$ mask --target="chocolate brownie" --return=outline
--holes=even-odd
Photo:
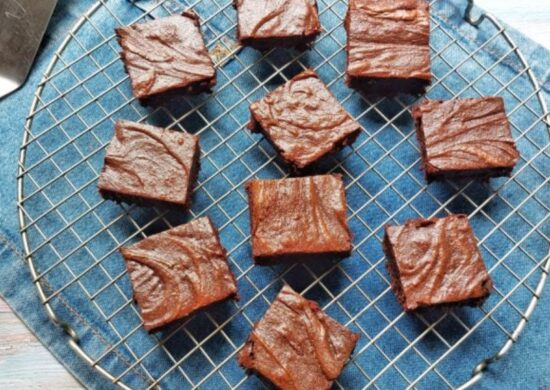
[[[283,159],[297,169],[302,169],[310,165],[329,153],[353,142],[361,130],[361,126],[347,113],[316,74],[311,70],[306,70],[250,106],[252,118],[250,129],[261,131],[281,155]]]
[[[216,82],[216,72],[212,61],[209,55],[199,28],[199,20],[197,15],[191,11],[187,11],[180,15],[175,15],[116,29],[119,44],[122,48],[121,56],[126,70],[130,77],[134,96],[139,99],[145,99],[157,94],[169,91],[177,90],[190,94],[194,94],[209,90]]]
[[[269,380],[279,388],[293,390],[329,389],[332,383],[340,374],[360,337],[324,313],[315,302],[304,298],[285,285],[260,321],[256,323],[252,332],[238,356],[239,362],[243,367],[253,370]]]
[[[200,151],[198,137],[184,132],[164,129],[143,124],[120,120],[115,123],[115,135],[107,148],[104,165],[100,175],[98,185],[100,193],[104,198],[113,200],[139,203],[144,205],[167,204],[182,206],[188,206],[192,185],[198,170]]]
[[[131,280],[135,299],[141,311],[145,329],[149,330],[163,326],[173,321],[186,316],[213,303],[237,296],[236,282],[227,262],[225,250],[220,244],[217,232],[208,217],[203,217],[147,238],[131,246],[121,248],[120,250],[126,262],[128,273]]]
[[[399,93],[421,94],[431,82],[429,37],[430,30],[429,6],[427,0],[350,0],[344,26],[347,32],[347,84],[368,94],[387,96]]]
[[[407,312],[422,307],[460,304],[473,305],[480,305],[491,292],[492,282],[481,257],[474,234],[465,215],[451,215],[444,218],[421,219],[411,220],[400,226],[386,226],[383,247],[387,260],[387,265],[392,280],[391,285],[400,303]]]
[[[479,177],[484,178],[509,175],[519,159],[519,155],[512,137],[502,98],[498,97],[486,97],[478,99],[473,99],[442,101],[426,101],[414,108],[412,113],[416,123],[416,130],[422,154],[423,168],[428,180],[457,177]]]
[[[291,47],[304,48],[315,39],[321,30],[318,15],[316,0],[234,0],[234,4],[237,11],[237,38],[242,45],[254,47],[258,49],[265,49],[273,47]]]
[[[249,201],[251,228],[252,252],[255,262],[261,265],[283,260],[307,260],[333,256],[348,256],[352,249],[351,234],[348,227],[346,216],[346,201],[343,181],[340,175],[322,175],[306,177],[275,180],[251,180],[246,185]]]

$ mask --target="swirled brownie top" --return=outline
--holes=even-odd
[[[177,319],[187,316],[197,310],[219,301],[236,296],[237,292],[235,279],[229,268],[224,249],[220,244],[217,232],[208,217],[203,217],[147,238],[131,246],[121,248],[121,252],[125,260],[132,285],[135,299],[140,309],[145,329],[149,330],[163,326]]]
[[[122,48],[121,56],[131,80],[133,93],[136,98],[142,99],[167,91],[180,89],[187,93],[197,93],[208,89],[215,84],[215,70],[211,59],[205,46],[199,27],[198,16],[191,11],[187,11],[180,15],[175,15],[129,26],[117,28],[116,32],[119,43]]]
[[[318,15],[316,0],[234,0],[238,22],[237,35],[240,43],[262,49],[277,46],[288,47],[303,46],[312,41],[321,30]]]
[[[478,305],[490,294],[492,282],[481,257],[473,232],[465,215],[452,215],[445,218],[439,218],[411,220],[400,226],[387,226],[385,230],[384,249],[388,262],[388,268],[392,277],[392,287],[405,310],[409,311],[425,306],[460,304]]]
[[[165,129],[138,123],[120,120],[116,122],[114,137],[107,148],[104,165],[99,178],[98,186],[102,196],[109,199],[147,204],[166,203],[181,206],[187,206],[191,191],[191,187],[198,169],[199,148],[198,137],[184,132]]]
[[[272,382],[280,389],[291,390],[329,389],[332,383],[340,374],[354,348],[359,336],[325,314],[314,301],[307,300],[285,285],[275,299],[264,316],[255,326],[248,340],[238,356],[241,365],[258,373]]]
[[[413,116],[416,120],[417,128],[417,134],[422,151],[424,171],[429,179],[458,176],[472,176],[485,177],[509,175],[519,159],[519,155],[512,137],[508,120],[506,116],[503,99],[499,97],[483,97],[485,98],[444,101],[426,101],[413,109]]]
[[[306,70],[250,106],[252,118],[251,127],[262,132],[280,153],[283,159],[299,170],[308,166],[334,150],[351,143],[361,131],[361,127],[343,108],[324,84],[312,70]]]
[[[348,63],[346,71],[350,85],[362,80],[368,82],[368,88],[378,88],[377,82],[384,83],[384,78],[395,84],[395,91],[402,88],[404,92],[423,92],[414,90],[415,84],[419,87],[425,87],[431,81],[429,38],[429,6],[427,0],[350,0],[345,22],[348,37],[347,50]],[[392,85],[388,83],[379,86],[394,89]]]
[[[320,175],[298,178],[292,178],[277,180],[253,180],[248,182],[246,188],[248,193],[251,223],[251,236],[253,257],[259,264],[286,259],[298,260],[307,259],[312,256],[318,258],[322,255],[349,255],[351,248],[351,236],[347,223],[344,185],[340,175]]]

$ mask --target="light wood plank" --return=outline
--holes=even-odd
[[[0,389],[53,389],[66,390],[81,389],[82,387],[30,332],[12,312],[6,303],[0,298]]]
[[[535,41],[541,44],[547,48],[550,48],[550,1],[540,0],[524,0],[520,1],[514,0],[476,0],[475,3],[490,12]]]

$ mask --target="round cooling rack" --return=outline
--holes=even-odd
[[[465,388],[479,380],[489,365],[506,354],[522,332],[539,299],[548,274],[550,225],[549,192],[550,165],[548,115],[538,82],[515,43],[497,20],[489,15],[472,16],[471,2],[431,1],[431,41],[433,82],[425,98],[440,99],[502,95],[522,159],[510,177],[490,180],[425,183],[409,111],[416,97],[369,99],[344,86],[345,32],[342,24],[348,2],[340,0],[317,0],[324,32],[307,52],[277,49],[263,53],[238,46],[234,40],[236,15],[231,0],[161,1],[100,0],[77,22],[57,51],[36,92],[24,132],[18,172],[18,202],[22,239],[31,273],[49,317],[67,331],[70,345],[97,370],[122,388],[265,388],[271,385],[239,368],[235,355],[284,282],[317,301],[326,312],[362,336],[342,375],[334,383],[335,388]],[[259,135],[247,131],[248,105],[307,67],[314,68],[342,104],[365,127],[357,141],[317,168],[319,172],[341,172],[346,184],[350,227],[355,235],[353,256],[340,262],[278,265],[271,267],[254,267],[251,257],[247,203],[242,184],[252,178],[286,177],[289,169],[277,159],[274,149]],[[118,247],[202,215],[209,215],[218,228],[238,282],[240,301],[223,303],[151,334],[144,331]],[[467,213],[496,288],[482,307],[427,310],[405,315],[391,291],[380,242],[384,224],[451,213]],[[190,212],[140,207],[101,200],[96,187],[106,144],[110,141],[116,119],[140,121],[201,134],[201,168]],[[217,66],[218,82],[212,94],[178,98],[144,107],[132,98],[129,81],[119,57],[113,28],[170,14],[192,7],[200,17],[205,40]]]

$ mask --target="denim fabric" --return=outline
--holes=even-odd
[[[338,382],[346,388],[361,388],[386,365],[388,359],[398,358],[396,365],[375,381],[382,388],[402,388],[407,384],[402,375],[414,379],[448,348],[442,340],[452,345],[465,333],[463,325],[476,326],[482,314],[478,309],[461,308],[446,316],[439,311],[404,316],[387,286],[379,241],[382,223],[390,216],[395,223],[437,211],[438,202],[445,202],[464,186],[468,188],[438,213],[472,212],[487,199],[492,199],[473,214],[472,222],[477,238],[486,237],[481,250],[498,289],[523,311],[531,296],[525,286],[512,293],[516,280],[512,273],[524,277],[534,265],[528,257],[540,260],[549,253],[545,236],[533,234],[517,249],[511,241],[523,238],[535,224],[548,238],[550,226],[542,204],[550,204],[550,196],[546,179],[550,174],[547,127],[535,124],[540,108],[524,72],[510,48],[487,20],[477,29],[462,21],[465,1],[436,1],[433,6],[432,47],[440,53],[432,64],[436,77],[429,98],[449,98],[460,90],[462,98],[499,93],[504,97],[523,159],[517,166],[519,184],[500,178],[487,183],[431,183],[426,194],[415,196],[423,182],[409,113],[400,111],[412,99],[364,100],[349,91],[337,74],[345,68],[345,56],[341,51],[332,56],[346,38],[340,23],[347,4],[341,1],[319,0],[322,24],[331,37],[320,38],[312,50],[272,78],[274,67],[287,63],[294,51],[276,50],[246,73],[242,69],[261,58],[258,52],[247,48],[222,65],[218,73],[217,97],[181,123],[186,130],[200,133],[203,156],[198,188],[190,214],[168,213],[166,220],[158,219],[154,210],[124,206],[123,215],[119,206],[99,199],[93,180],[102,163],[101,147],[112,137],[112,122],[102,120],[107,110],[114,117],[165,125],[202,103],[208,95],[170,101],[167,111],[134,104],[117,109],[131,94],[127,80],[112,92],[108,86],[126,78],[113,43],[96,47],[118,24],[133,22],[141,13],[124,0],[111,0],[90,18],[98,30],[85,24],[61,56],[75,73],[64,72],[60,63],[52,71],[61,73],[44,89],[39,108],[52,101],[53,118],[44,107],[34,118],[33,133],[41,142],[29,145],[26,166],[37,165],[25,185],[26,195],[46,184],[45,192],[32,197],[24,204],[33,219],[47,210],[47,201],[60,202],[59,214],[49,214],[29,230],[31,248],[45,244],[35,255],[38,272],[46,272],[46,295],[70,284],[51,302],[58,316],[71,325],[79,335],[81,347],[106,370],[121,377],[131,387],[144,388],[172,365],[166,350],[177,360],[194,350],[160,383],[167,388],[184,388],[201,381],[215,364],[222,369],[203,383],[204,388],[224,388],[245,379],[232,354],[250,331],[250,322],[259,319],[282,283],[269,284],[275,276],[284,272],[284,280],[300,291],[310,285],[314,276],[324,275],[322,280],[307,291],[306,296],[328,306],[327,312],[362,335],[354,363],[348,364]],[[248,104],[266,93],[257,83],[269,78],[266,89],[272,89],[301,70],[303,65],[314,67],[349,112],[360,116],[366,131],[356,140],[354,153],[348,148],[318,169],[328,171],[340,160],[339,172],[344,173],[351,215],[350,223],[358,250],[327,276],[323,274],[333,263],[295,267],[252,268],[248,243],[241,243],[249,227],[241,181],[252,174],[258,177],[281,177],[287,169],[277,161],[269,161],[274,152],[261,136],[251,135],[243,127],[248,119]],[[140,325],[134,308],[125,304],[132,292],[126,275],[106,289],[109,280],[124,272],[124,263],[114,249],[119,243],[140,239],[132,220],[141,225],[149,223],[146,234],[206,213],[221,228],[221,240],[231,254],[232,268],[238,278],[243,313],[232,303],[224,303],[191,318],[183,329],[134,367],[131,362],[156,345],[156,339],[142,330],[135,331],[124,346],[102,357],[108,346]],[[5,135],[0,151],[2,158],[0,196],[0,273],[0,293],[27,325],[65,366],[87,387],[108,388],[111,384],[74,354],[67,344],[67,336],[48,320],[36,294],[21,249],[15,203],[16,196],[15,175],[23,127],[34,91],[53,54],[71,25],[94,1],[60,1],[30,78],[21,90],[0,102],[0,127]],[[550,364],[545,346],[550,338],[548,294],[544,295],[524,333],[507,357],[493,366],[479,384],[481,388],[536,388],[549,386]],[[510,304],[496,307],[501,298],[495,292],[484,306],[503,329],[487,320],[417,386],[421,388],[443,388],[442,374],[454,387],[468,379],[473,365],[497,351],[521,318]],[[202,27],[211,50],[217,37],[228,29],[236,13],[230,7],[218,12],[227,1],[204,0],[194,9],[207,24]],[[549,52],[510,29],[543,86],[546,99],[550,95]],[[68,176],[72,185],[83,188],[81,197],[72,197],[69,182],[55,179],[59,170],[71,167],[79,153],[90,154],[89,164],[77,165]],[[437,322],[437,326],[401,357],[406,339],[414,339],[426,329],[426,323]],[[74,108],[90,100],[88,93],[101,97],[83,108],[81,117],[72,114]],[[262,387],[263,383],[253,375],[243,383],[244,388]],[[345,290],[353,279],[359,282],[333,304],[330,296]],[[55,266],[55,259],[73,251],[66,267]],[[58,234],[64,220],[75,221],[72,231]],[[507,217],[510,207],[521,204],[521,217]],[[162,339],[176,329],[181,322],[155,333]],[[60,149],[52,162],[40,162],[45,153]],[[55,100],[61,90],[71,90],[64,102]],[[89,74],[98,64],[107,67],[101,75]],[[380,294],[376,306],[364,311],[366,303]],[[110,224],[108,232],[95,237],[102,223]],[[71,283],[72,273],[84,273],[80,283]],[[533,289],[540,273],[524,282]],[[78,250],[78,240],[88,240],[87,250]],[[218,324],[224,324],[223,331],[207,338]],[[75,148],[63,146],[70,137],[76,137]],[[488,76],[482,72],[503,57]],[[84,296],[98,293],[95,306]],[[510,82],[510,91],[501,91],[500,82]],[[100,257],[102,267],[86,272]],[[505,221],[499,230],[492,232],[494,222]],[[395,117],[395,126],[385,126],[386,119]],[[51,124],[53,129],[46,135],[37,135]],[[475,60],[464,60],[471,51],[476,51]],[[536,200],[527,197],[527,191],[537,192]],[[54,238],[49,246],[40,234]],[[238,153],[245,154],[239,162],[231,159]],[[79,59],[86,50],[91,50],[91,57]],[[93,215],[86,214],[92,205],[98,205]],[[76,81],[88,78],[84,89]],[[383,331],[394,318],[393,330]],[[506,256],[505,265],[497,265],[501,256]],[[519,106],[519,100],[527,99],[527,107]],[[264,298],[254,298],[265,287]],[[145,8],[155,2],[140,1]],[[113,315],[110,325],[103,316]],[[204,339],[201,350],[193,347]],[[64,127],[53,125],[60,118]],[[212,207],[212,198],[222,200]],[[88,124],[94,131],[85,133]],[[152,14],[162,16],[162,9]],[[452,72],[450,65],[460,65]]]

